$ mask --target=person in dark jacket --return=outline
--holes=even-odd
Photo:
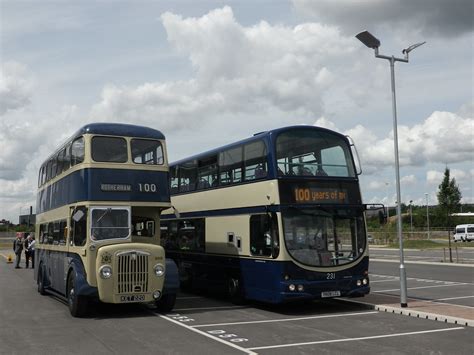
[[[15,269],[21,268],[20,265],[21,256],[23,249],[23,242],[22,233],[17,233],[16,236],[16,238],[13,244],[13,249],[16,256]]]
[[[25,235],[24,241],[24,245],[25,263],[25,267],[28,268],[29,266],[29,262],[31,258],[31,249],[30,251],[31,235],[29,234],[27,235]]]
[[[36,243],[35,238],[33,234],[30,234],[28,237],[27,241],[28,243],[28,253],[30,260],[31,258],[32,267],[34,270],[35,258],[35,245]],[[26,262],[26,266],[28,269],[28,259]]]

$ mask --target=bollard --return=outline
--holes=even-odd
[[[9,254],[7,257],[7,263],[13,263],[13,259],[11,255]]]

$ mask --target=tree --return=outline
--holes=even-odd
[[[451,243],[451,239],[449,235],[449,228],[450,230],[449,219],[450,213],[451,213],[460,206],[461,193],[458,187],[454,178],[450,179],[450,171],[448,167],[446,167],[443,180],[439,187],[437,196],[439,206],[445,211],[448,231],[448,238],[449,250],[450,262],[453,262],[452,258]]]
[[[462,196],[458,186],[456,183],[455,178],[450,179],[450,171],[448,167],[446,167],[443,180],[439,186],[437,195],[438,203],[445,212],[449,214],[459,208]]]

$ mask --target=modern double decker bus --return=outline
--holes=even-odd
[[[105,123],[93,123],[82,127],[50,156],[45,161],[40,168],[38,182],[36,229],[37,240],[34,276],[41,294],[52,293],[66,300],[72,315],[80,317],[86,313],[89,302],[93,299],[108,303],[154,302],[160,310],[168,311],[173,308],[179,283],[176,264],[170,259],[166,259],[164,249],[160,245],[160,212],[170,207],[169,182],[169,172],[164,135],[158,130],[134,125]]]
[[[259,133],[247,139],[170,164],[171,202],[179,213],[174,215],[170,210],[163,213],[161,223],[162,243],[168,255],[177,262],[182,286],[200,285],[209,289],[217,287],[228,292],[232,300],[238,303],[246,299],[272,303],[343,296],[362,296],[370,292],[368,271],[369,259],[365,215],[368,206],[362,203],[353,145],[350,138],[330,130],[313,126],[293,126]]]

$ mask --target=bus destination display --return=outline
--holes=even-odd
[[[305,188],[295,187],[293,190],[295,202],[300,203],[342,203],[347,202],[348,198],[346,190],[325,188]]]

